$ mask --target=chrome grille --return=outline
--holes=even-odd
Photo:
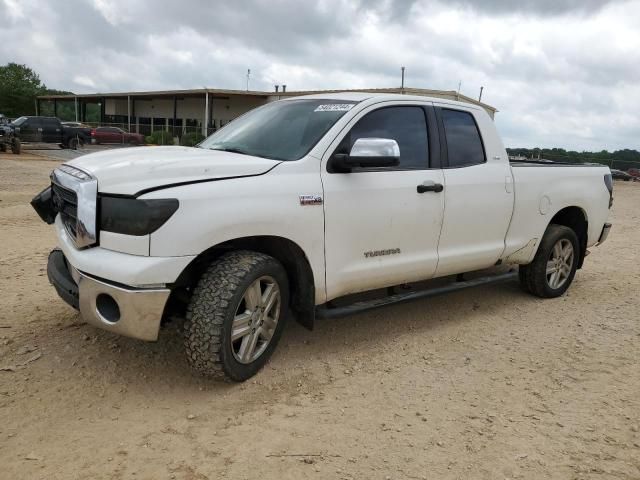
[[[77,235],[76,227],[77,223],[77,193],[54,183],[52,185],[53,197],[53,201],[57,211],[61,214],[61,218],[65,226],[71,235],[75,238]]]
[[[63,164],[53,171],[51,176],[53,201],[61,222],[77,248],[84,248],[97,244],[96,216],[97,210],[97,180],[89,174],[71,165]]]

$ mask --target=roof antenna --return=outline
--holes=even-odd
[[[401,69],[401,93],[404,94],[404,89],[405,71],[405,66],[402,66]]]
[[[484,87],[482,85],[480,88],[479,98],[478,101],[481,102],[483,91]]]

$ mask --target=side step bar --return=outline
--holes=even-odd
[[[518,278],[518,270],[498,275],[480,277],[471,280],[454,282],[445,286],[429,289],[404,293],[395,294],[390,296],[367,301],[356,302],[352,304],[340,307],[330,307],[322,306],[316,307],[316,314],[317,318],[337,318],[367,311],[381,307],[440,295],[482,285],[507,282]]]

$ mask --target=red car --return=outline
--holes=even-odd
[[[91,135],[92,143],[99,144],[103,143],[106,144],[130,144],[135,145],[144,144],[145,140],[143,134],[130,133],[116,127],[98,127],[91,130]]]

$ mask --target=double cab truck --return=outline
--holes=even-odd
[[[67,148],[76,149],[86,143],[90,142],[90,128],[86,127],[75,127],[63,125],[59,119],[55,117],[31,116],[22,116],[11,122],[10,126],[23,143],[42,143],[57,144],[63,148]]]
[[[446,283],[437,292],[475,285],[487,276],[465,280],[464,273],[513,266],[513,273],[498,273],[495,278],[518,277],[523,290],[541,298],[559,297],[569,288],[590,247],[605,241],[611,227],[607,221],[613,198],[612,178],[608,167],[520,162],[510,163],[492,120],[480,106],[437,98],[359,93],[303,96],[266,104],[236,119],[193,148],[174,146],[141,150],[133,148],[87,155],[58,166],[51,175],[51,184],[31,202],[44,221],[54,224],[59,246],[48,256],[48,278],[62,298],[79,311],[86,322],[114,333],[151,341],[156,340],[164,319],[184,317],[184,343],[189,365],[204,374],[242,381],[254,375],[271,356],[290,314],[310,329],[316,318],[342,315],[382,305],[431,295],[429,289],[409,288],[437,278]]]

